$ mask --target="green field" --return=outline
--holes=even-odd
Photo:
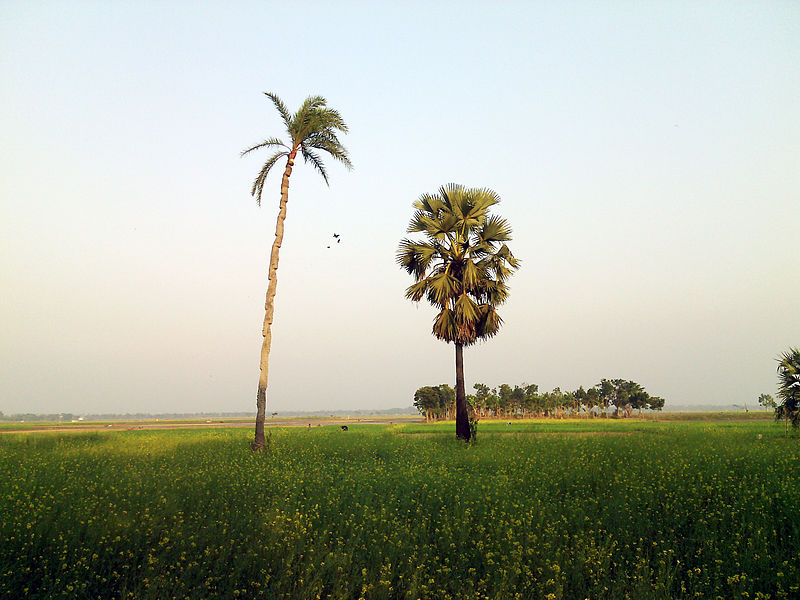
[[[452,424],[336,427],[272,429],[268,452],[255,455],[248,450],[251,432],[240,429],[16,434],[0,434],[0,598],[288,598],[409,599],[800,598],[800,441],[783,437],[783,425],[770,422],[666,422],[599,420],[481,423],[477,443],[467,446],[454,439]]]

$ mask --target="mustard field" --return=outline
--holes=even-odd
[[[270,599],[535,599],[800,598],[800,438],[784,438],[783,425],[770,422],[665,422],[601,420],[480,422],[476,444],[457,442],[452,424],[295,428],[270,430],[268,452],[254,455],[249,449],[251,431],[242,429],[15,434],[0,434],[0,598],[65,599],[259,598]]]

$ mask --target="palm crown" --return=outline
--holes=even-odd
[[[791,348],[778,357],[779,392],[780,398],[800,397],[800,349],[795,348]]]
[[[320,96],[309,96],[293,116],[282,101],[273,93],[265,92],[277,109],[284,123],[290,140],[288,144],[278,138],[270,138],[243,151],[242,156],[262,148],[278,148],[277,152],[268,159],[261,169],[253,183],[251,191],[260,206],[264,183],[272,167],[283,157],[287,157],[292,164],[297,152],[320,173],[327,184],[328,180],[327,172],[318,151],[324,151],[345,165],[349,170],[352,166],[347,151],[337,138],[337,131],[345,133],[349,130],[338,111],[327,107],[326,100]]]
[[[420,242],[407,238],[401,241],[397,254],[397,263],[416,279],[406,292],[406,297],[415,302],[425,298],[440,310],[433,323],[433,334],[439,339],[467,346],[479,340],[493,337],[503,323],[495,308],[504,302],[508,296],[507,278],[518,268],[519,262],[512,254],[505,242],[510,240],[511,229],[506,220],[489,213],[489,209],[501,201],[496,193],[488,189],[466,188],[455,183],[440,188],[437,194],[421,196],[414,204],[415,210],[407,231],[424,235]]]
[[[776,409],[776,418],[784,418],[796,428],[800,425],[800,348],[791,348],[778,357],[778,371],[779,384],[778,395],[782,402]]]

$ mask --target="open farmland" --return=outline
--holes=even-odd
[[[453,439],[453,424],[331,427],[274,429],[269,434],[266,454],[249,452],[250,431],[236,429],[9,434],[0,437],[0,598],[431,598],[800,598],[800,443],[783,437],[783,425],[767,422],[585,421],[480,423],[478,443],[468,446]]]

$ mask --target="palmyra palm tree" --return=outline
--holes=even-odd
[[[397,263],[416,279],[406,292],[406,297],[415,302],[425,298],[439,310],[433,324],[433,335],[439,339],[454,343],[456,359],[456,436],[468,441],[471,436],[464,384],[463,361],[463,347],[492,337],[499,331],[502,320],[495,309],[509,297],[507,279],[518,267],[519,261],[514,258],[505,242],[510,240],[511,229],[506,220],[489,213],[489,209],[501,201],[496,193],[488,189],[465,188],[454,183],[440,188],[437,194],[421,196],[413,205],[415,210],[407,232],[424,234],[422,240],[403,239],[397,251]]]
[[[298,153],[319,172],[328,185],[328,174],[317,151],[323,151],[344,164],[348,169],[352,167],[347,151],[337,138],[337,132],[347,132],[348,128],[338,112],[327,107],[325,98],[318,96],[309,96],[293,116],[282,101],[273,93],[265,92],[280,114],[289,137],[288,143],[276,138],[270,138],[243,151],[242,156],[263,148],[270,148],[278,150],[263,165],[252,186],[251,192],[260,207],[265,180],[272,167],[283,157],[287,158],[282,180],[280,202],[274,241],[272,246],[268,274],[268,286],[265,305],[265,315],[262,333],[263,341],[261,350],[260,371],[257,394],[257,411],[254,440],[252,446],[253,450],[263,450],[265,446],[264,428],[266,405],[266,391],[268,380],[268,363],[271,344],[271,325],[273,321],[279,253],[283,238],[288,198],[289,180]]]
[[[778,395],[781,402],[775,409],[776,419],[784,419],[787,436],[789,421],[796,430],[800,424],[800,348],[791,348],[778,357],[778,365],[777,369],[779,381]]]

